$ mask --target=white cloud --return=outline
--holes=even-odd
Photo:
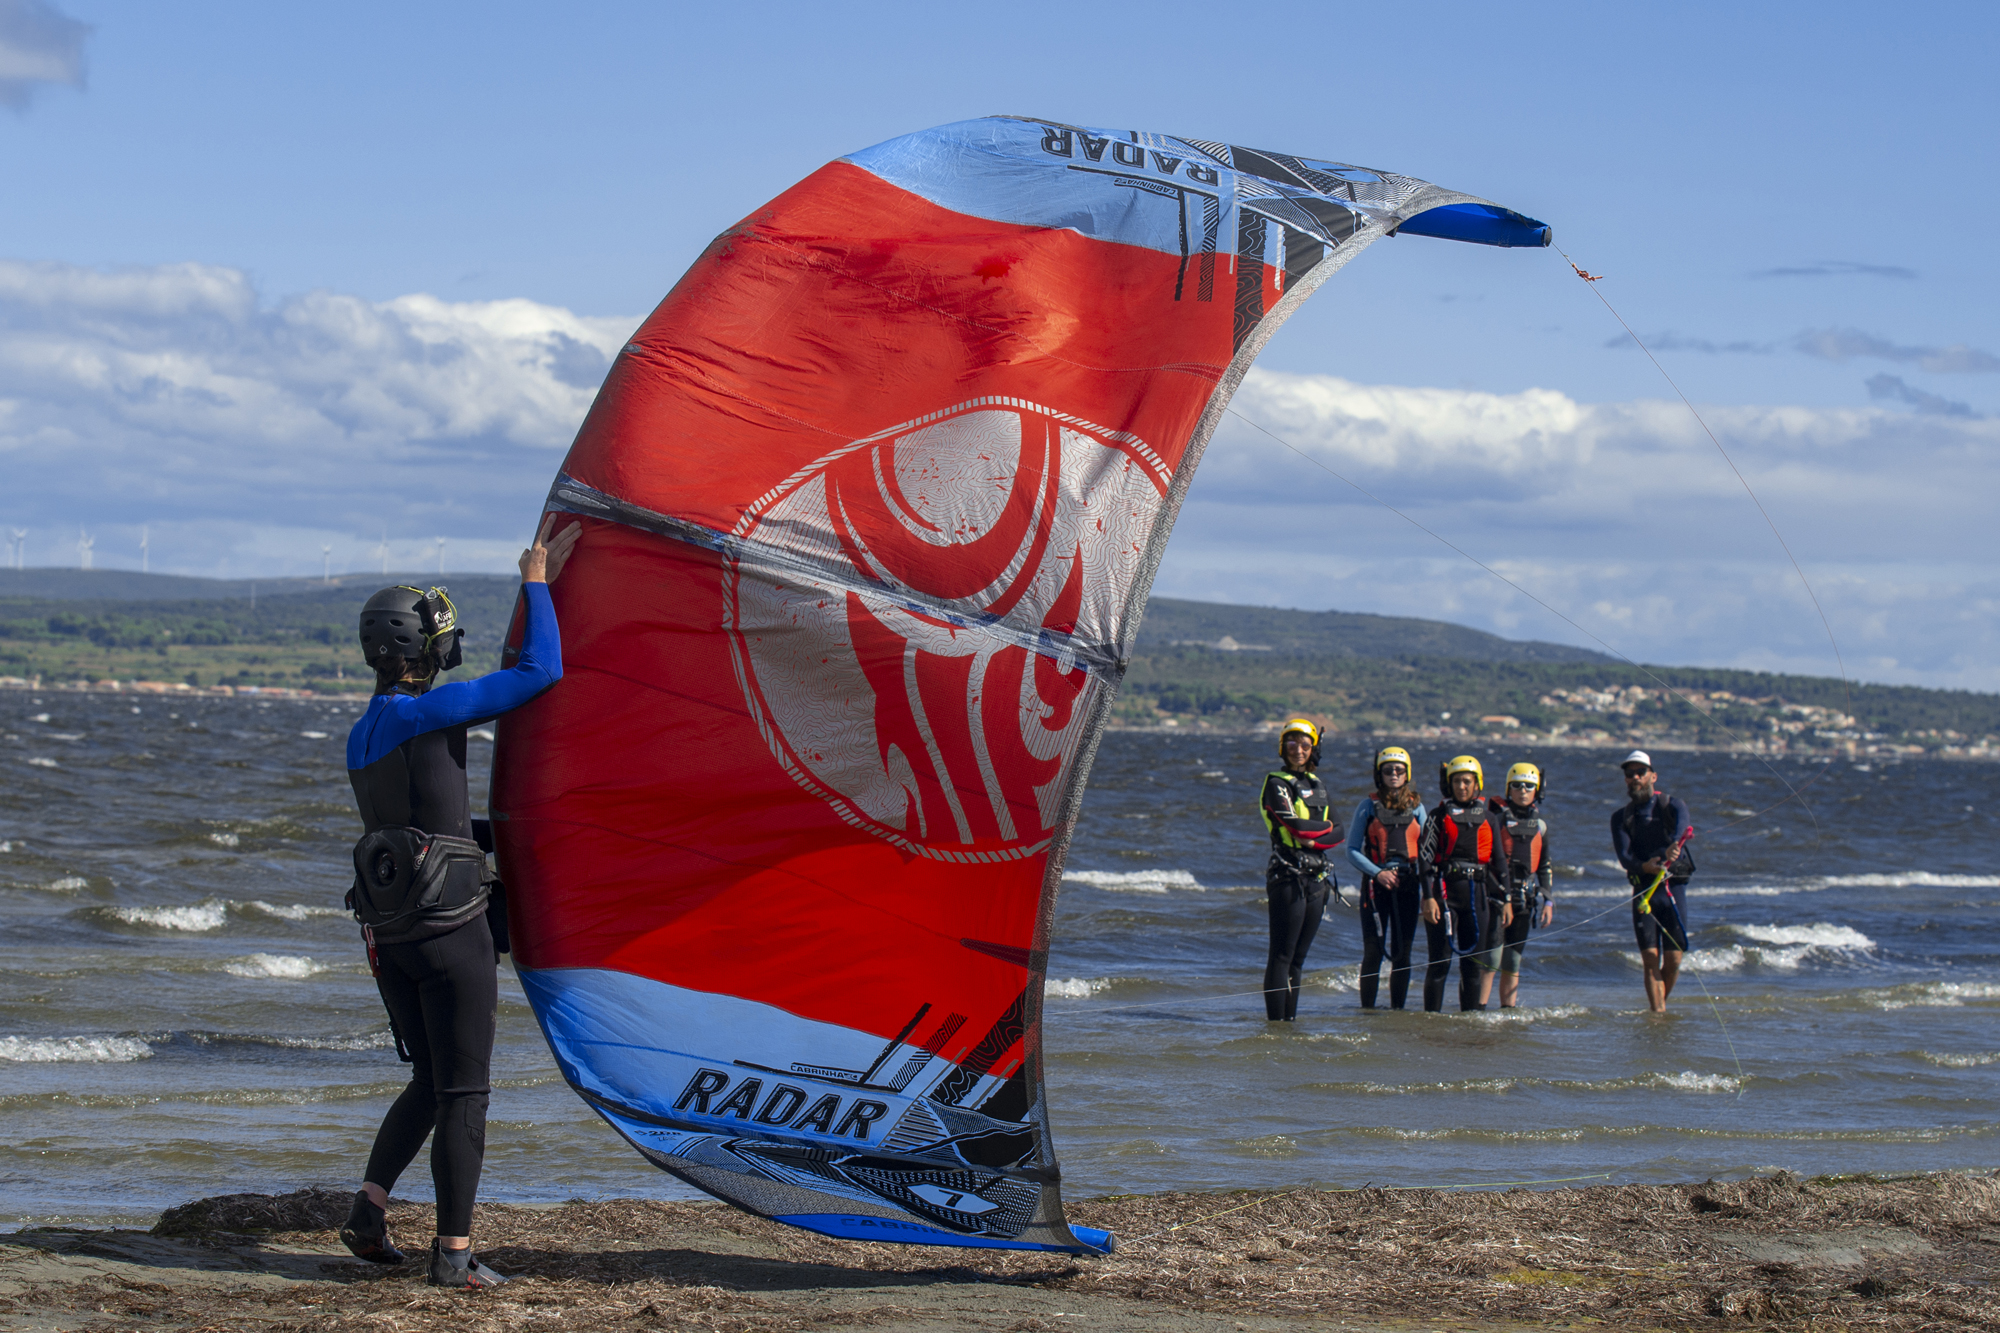
[[[46,530],[81,523],[107,528],[149,521],[232,525],[232,534],[182,549],[182,566],[208,567],[220,545],[261,549],[292,529],[481,540],[515,532],[535,509],[605,370],[636,320],[590,318],[524,300],[453,304],[420,294],[379,303],[322,291],[264,305],[246,275],[233,269],[191,264],[113,271],[0,262],[0,464],[8,472],[12,520]]]
[[[18,112],[26,110],[35,94],[47,85],[84,86],[84,46],[92,27],[67,17],[46,0],[0,0],[0,104]]]
[[[1504,634],[1600,645],[1314,464],[1335,470],[1534,593],[1618,650],[1641,660],[1834,673],[1837,668],[1818,615],[1783,551],[1723,457],[1680,402],[1584,404],[1545,389],[1511,395],[1358,386],[1332,377],[1251,373],[1201,467],[1156,586],[1161,594],[1452,619]],[[1866,679],[2000,689],[2000,631],[1991,615],[2000,587],[1980,548],[1989,497],[2000,490],[2000,423],[1867,409],[1705,407],[1703,411],[1811,577],[1852,675]]]
[[[450,569],[508,569],[602,374],[636,320],[590,318],[524,300],[454,305],[425,295],[378,302],[323,292],[266,303],[241,271],[193,264],[113,271],[0,262],[0,523],[31,528],[28,563],[73,563],[78,524],[91,527],[99,565],[135,567],[140,524],[150,524],[153,568],[239,575],[318,573],[325,543],[335,569],[374,569],[385,532],[396,568],[433,568],[441,535]],[[1347,475],[1640,660],[1832,672],[1834,663],[1811,603],[1756,508],[1684,404],[1658,401],[1589,404],[1549,389],[1503,394],[1356,384],[1333,377],[1252,372],[1203,463],[1157,584],[1164,595],[1453,619],[1508,635],[1590,644],[1590,639],[1316,466]],[[1722,406],[1703,410],[1813,578],[1853,674],[1871,679],[2000,689],[2000,579],[1985,561],[1988,497],[2000,493],[2000,422],[1889,410]]]

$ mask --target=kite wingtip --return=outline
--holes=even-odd
[[[1069,1229],[1073,1237],[1079,1242],[1080,1248],[1075,1252],[1079,1254],[1105,1256],[1113,1254],[1118,1248],[1117,1238],[1110,1231],[1072,1225]]]

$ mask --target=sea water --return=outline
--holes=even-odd
[[[1623,878],[1610,863],[1608,817],[1624,799],[1612,751],[1473,748],[1493,776],[1523,757],[1544,765],[1559,899],[1555,924],[1532,938],[1520,1009],[1467,1015],[1358,1009],[1359,923],[1336,903],[1314,944],[1298,1023],[1267,1025],[1262,1008],[1265,837],[1254,802],[1274,744],[1269,737],[1112,733],[1101,747],[1056,914],[1044,1014],[1049,1102],[1069,1193],[1292,1185],[1464,1185],[1575,1178],[1662,1182],[1783,1168],[1806,1174],[2000,1166],[2000,869],[1989,856],[2000,768],[1975,763],[1769,760],[1718,754],[1659,755],[1666,787],[1688,800],[1700,832],[1689,914],[1696,947],[1665,1019],[1646,1013]],[[334,701],[183,700],[7,691],[0,706],[0,1223],[146,1221],[163,1207],[208,1194],[354,1182],[381,1113],[404,1080],[353,925],[339,906],[355,824],[342,747],[358,706]],[[510,970],[504,970],[484,1197],[516,1201],[690,1193],[643,1163],[561,1083]],[[1322,768],[1346,809],[1366,787],[1366,745],[1332,740]],[[489,733],[471,736],[476,804],[492,748]],[[1422,777],[1447,749],[1416,747]],[[421,1160],[406,1189],[427,1192]]]

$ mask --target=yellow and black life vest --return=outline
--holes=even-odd
[[[1259,800],[1259,812],[1270,835],[1274,856],[1297,869],[1320,871],[1326,866],[1322,850],[1302,844],[1283,821],[1288,806],[1290,818],[1305,821],[1332,822],[1331,795],[1317,773],[1278,770],[1268,773]]]

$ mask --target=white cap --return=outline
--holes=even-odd
[[[1649,755],[1641,750],[1634,750],[1619,763],[1621,768],[1633,764],[1640,764],[1649,770],[1654,767]]]

